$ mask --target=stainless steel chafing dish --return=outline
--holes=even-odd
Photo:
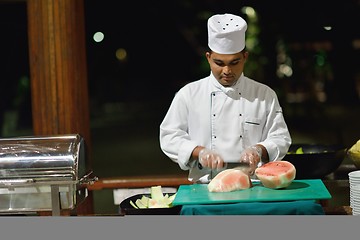
[[[98,179],[92,175],[92,171],[87,171],[85,164],[85,144],[83,138],[77,134],[66,134],[68,135],[44,136],[32,136],[0,139],[0,214],[14,214],[44,211],[52,211],[52,215],[60,215],[60,211],[64,209],[73,209],[88,196],[86,185],[92,183]]]

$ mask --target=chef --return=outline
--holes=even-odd
[[[211,71],[209,75],[201,79],[191,82],[184,86],[176,93],[166,114],[160,126],[160,146],[163,152],[182,169],[189,171],[188,179],[193,182],[202,183],[208,183],[216,174],[225,169],[240,166],[247,171],[252,178],[256,178],[254,172],[256,168],[269,161],[280,160],[285,156],[291,143],[291,137],[284,119],[283,113],[276,94],[271,88],[244,75],[243,71],[249,55],[245,45],[245,33],[247,29],[247,23],[242,17],[231,14],[215,14],[208,19],[208,50],[205,54]]]

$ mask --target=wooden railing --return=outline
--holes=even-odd
[[[165,187],[177,187],[181,185],[191,184],[191,182],[187,179],[187,175],[157,175],[155,176],[138,176],[116,177],[106,178],[100,179],[87,187],[90,190],[112,189],[129,188],[138,188],[155,186],[159,185]]]

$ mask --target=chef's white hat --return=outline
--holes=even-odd
[[[238,16],[231,14],[216,14],[208,19],[208,45],[211,50],[217,53],[222,54],[232,54],[237,53],[241,51],[245,48],[245,32],[247,29],[247,25],[246,21],[242,18]]]

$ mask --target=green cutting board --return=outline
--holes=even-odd
[[[180,185],[176,194],[173,205],[213,204],[220,203],[256,202],[277,201],[307,200],[331,199],[331,195],[321,179],[307,179],[305,180],[294,180],[289,187],[278,189],[272,189],[264,187],[260,182],[254,182],[251,188],[247,189],[221,193],[213,192],[209,192],[207,186],[209,184],[202,184]]]

